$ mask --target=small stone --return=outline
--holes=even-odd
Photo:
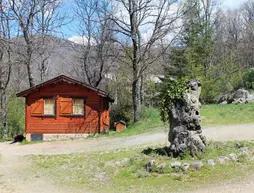
[[[152,169],[155,164],[155,160],[150,160],[145,166],[146,171],[148,172],[152,172]]]
[[[187,171],[189,169],[190,165],[189,163],[183,163],[181,167],[183,171]]]
[[[229,157],[224,156],[220,156],[219,158],[218,156],[218,163],[220,164],[224,164],[231,159],[227,158]]]
[[[164,169],[166,168],[166,163],[161,163],[157,165],[156,164],[157,172],[161,173],[164,173]]]
[[[182,164],[180,163],[182,162],[176,161],[174,162],[172,162],[171,165],[172,168],[180,168]]]
[[[169,165],[171,165],[171,168],[173,168],[175,172],[179,172],[181,169],[181,167],[182,163],[178,161],[174,161],[176,162],[173,162]]]
[[[207,159],[207,164],[210,166],[214,167],[216,164],[214,160],[213,159],[209,159],[208,161]]]
[[[249,153],[249,148],[247,147],[242,147],[238,150],[240,151],[240,155],[248,155]]]
[[[166,167],[166,163],[160,163],[158,166],[159,169],[164,169]]]
[[[203,165],[202,161],[193,161],[191,164],[191,168],[193,168],[195,170],[200,170],[203,166]]]
[[[130,163],[130,159],[128,158],[124,158],[124,159],[119,162],[121,162],[121,166],[123,166],[123,167],[128,165]]]
[[[220,104],[224,105],[229,103],[226,101],[224,101],[220,103]]]
[[[238,158],[236,154],[234,153],[233,153],[229,154],[229,156],[230,160],[234,161],[238,161]]]

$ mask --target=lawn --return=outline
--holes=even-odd
[[[153,153],[148,155],[142,153],[143,148],[140,147],[135,149],[119,150],[104,152],[64,155],[41,155],[32,157],[33,163],[32,169],[35,175],[48,176],[50,180],[62,186],[68,186],[77,190],[87,189],[93,192],[109,193],[114,192],[128,193],[133,192],[138,193],[167,192],[179,192],[187,190],[193,190],[196,188],[235,179],[237,180],[252,173],[254,166],[254,162],[244,157],[235,162],[231,161],[225,164],[216,164],[214,167],[205,165],[199,170],[189,170],[186,172],[173,170],[169,164],[177,160],[186,163],[193,161],[188,155],[182,159],[175,159]],[[233,142],[221,143],[217,142],[209,144],[208,148],[204,155],[199,158],[204,164],[209,159],[215,159],[219,156],[227,155],[231,153],[237,153],[239,149],[238,145],[246,147],[252,150],[254,149],[254,142]],[[145,164],[150,160],[155,160],[155,162],[164,165],[163,169],[154,170],[150,173],[145,170]]]
[[[203,105],[201,111],[202,120],[202,124],[205,126],[214,125],[224,125],[243,124],[254,123],[254,103],[250,103],[248,104],[234,104],[220,105],[216,104],[212,105]]]
[[[201,116],[202,122],[200,123],[204,126],[226,125],[241,124],[247,124],[254,123],[254,103],[247,104],[233,104],[221,105],[217,104],[207,105],[203,105],[201,109]],[[111,136],[127,136],[134,135],[146,132],[155,132],[161,130],[162,128],[166,129],[168,128],[167,124],[162,122],[160,118],[160,114],[159,109],[153,108],[146,108],[143,113],[140,121],[136,123],[130,123],[127,128],[123,133],[117,133],[113,131],[109,132]]]
[[[160,113],[158,109],[154,108],[145,108],[142,113],[141,119],[139,122],[135,123],[130,123],[125,131],[121,133],[119,133],[112,131],[111,130],[109,134],[112,136],[125,136],[136,135],[141,133],[150,132],[161,130],[161,128],[165,128],[168,126],[160,120]]]

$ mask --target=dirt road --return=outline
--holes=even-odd
[[[52,154],[65,154],[82,152],[101,151],[106,151],[125,148],[157,144],[167,145],[167,129],[161,129],[162,132],[141,134],[136,136],[112,138],[108,137],[94,138],[83,140],[49,142],[26,145],[18,145],[20,144],[11,145],[7,143],[0,143],[0,193],[33,193],[37,192],[42,193],[78,193],[67,189],[63,189],[57,185],[53,184],[47,177],[40,177],[28,172],[29,160],[23,157],[27,155]],[[236,140],[250,140],[254,139],[254,125],[235,125],[231,126],[221,126],[205,128],[204,131],[209,140],[219,141]],[[225,192],[225,187],[234,187],[232,188],[227,188],[227,193],[239,192],[243,193],[248,192],[253,192],[254,186],[254,176],[237,183],[219,185],[208,189],[200,190],[200,192],[210,193],[217,192],[215,193]],[[82,193],[87,193],[88,191],[83,190]]]

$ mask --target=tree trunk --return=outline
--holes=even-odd
[[[140,79],[136,79],[138,80],[134,80],[132,84],[132,92],[133,108],[133,121],[136,122],[139,120],[140,120],[141,108],[140,91]]]
[[[143,73],[140,77],[140,97],[141,105],[145,104],[144,103],[144,76]]]
[[[199,98],[201,90],[200,83],[195,80],[191,80],[188,84],[188,88],[182,99],[178,100],[174,102],[169,113],[170,117],[170,127],[169,134],[170,150],[174,157],[180,156],[188,150],[192,156],[197,156],[204,151],[206,144],[206,140],[202,133],[200,122],[200,112],[199,114],[201,103],[200,105]]]
[[[29,86],[32,87],[35,85],[34,82],[34,80],[31,69],[31,64],[27,64],[27,69],[29,84]]]
[[[32,64],[31,65],[32,61],[31,63],[32,57],[32,50],[29,40],[28,42],[27,53],[26,64],[28,76],[29,84],[30,87],[33,87],[35,85],[34,82],[34,78],[32,72],[31,66]]]
[[[0,115],[1,124],[2,132],[2,137],[6,138],[8,135],[7,120],[7,105],[6,94],[4,90],[2,88],[0,91],[0,110],[1,108]]]

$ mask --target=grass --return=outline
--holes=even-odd
[[[254,114],[254,103],[251,103],[247,104],[234,104],[220,105],[216,104],[210,105],[203,105],[201,111],[202,120],[202,124],[205,126],[214,125],[226,125],[241,124],[254,123],[254,118],[253,120]]]
[[[80,190],[87,189],[93,192],[103,192],[101,193],[116,192],[126,193],[133,192],[145,193],[160,192],[176,192],[188,190],[193,190],[198,187],[205,186],[230,180],[237,178],[240,179],[244,176],[251,174],[254,169],[254,162],[246,159],[241,159],[240,162],[230,162],[224,165],[217,164],[214,168],[205,166],[199,171],[178,172],[172,171],[170,164],[174,159],[154,154],[146,155],[142,153],[143,148],[131,149],[118,151],[100,152],[84,154],[37,156],[33,156],[34,165],[32,168],[37,175],[47,175],[53,182],[63,186],[68,186]],[[219,156],[226,155],[230,153],[238,151],[235,141],[225,143],[211,143],[202,158],[199,158],[204,161],[210,159],[214,159]],[[161,171],[153,171],[151,174],[145,171],[145,164],[152,159],[159,163],[164,163],[166,167]],[[254,148],[254,142],[241,142],[243,146]],[[186,156],[182,162],[191,162],[192,158]]]
[[[250,103],[248,104],[233,104],[221,105],[217,104],[207,105],[203,105],[201,109],[201,116],[202,122],[200,123],[204,126],[226,125],[243,124],[254,123],[254,103]],[[146,108],[143,113],[140,121],[136,123],[131,123],[124,132],[118,133],[114,131],[110,131],[109,136],[128,136],[135,135],[147,132],[155,132],[160,130],[163,128],[168,128],[167,124],[163,123],[160,118],[160,114],[159,109],[153,108]]]
[[[109,134],[111,136],[128,136],[135,135],[147,132],[152,132],[160,130],[162,130],[160,129],[167,126],[161,121],[160,117],[160,113],[158,109],[154,108],[145,108],[143,111],[141,118],[141,121],[140,121],[136,123],[130,123],[125,131],[121,133],[118,133],[114,131],[110,131]]]

